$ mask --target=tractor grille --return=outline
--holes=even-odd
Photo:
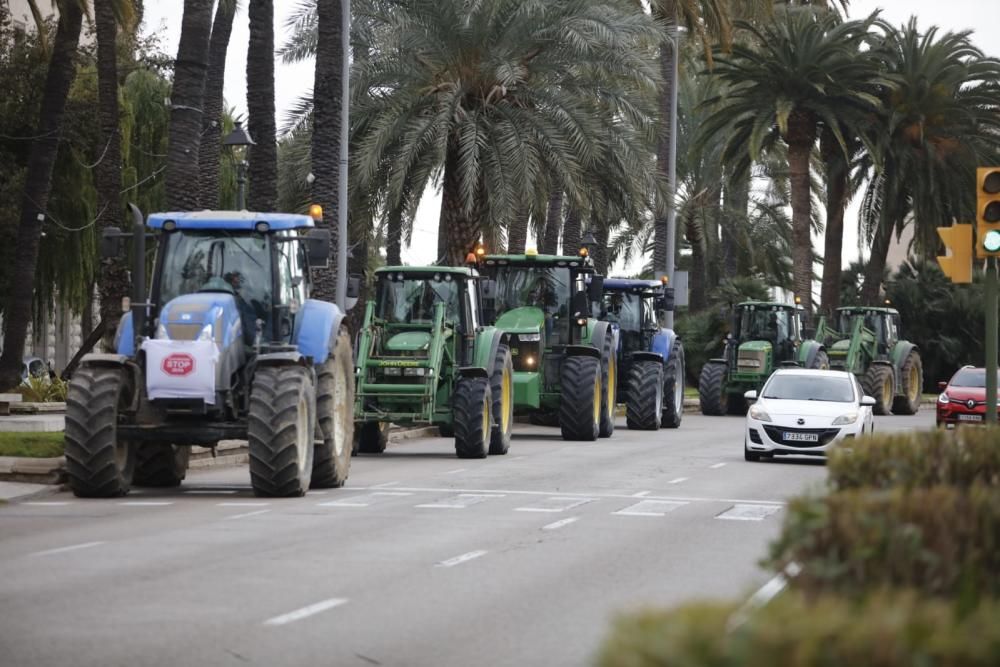
[[[766,425],[765,424],[764,429],[770,439],[774,442],[785,446],[799,448],[811,448],[826,445],[836,437],[840,432],[840,428],[816,429],[799,429]],[[784,433],[810,434],[814,434],[818,436],[818,442],[806,442],[795,440],[786,441],[784,438]]]
[[[762,372],[765,368],[767,353],[764,351],[740,351],[737,363],[738,370],[742,372]]]
[[[534,372],[538,370],[540,357],[539,352],[539,342],[516,342],[512,340],[510,344],[510,349],[512,357],[513,367],[515,371],[521,371]]]

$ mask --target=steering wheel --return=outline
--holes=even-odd
[[[212,292],[219,292],[231,294],[235,294],[235,291],[231,285],[223,279],[216,276],[214,276],[207,281],[206,281],[198,291],[199,293]]]

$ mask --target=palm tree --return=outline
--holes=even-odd
[[[208,53],[212,20],[213,0],[184,0],[184,9],[170,101],[171,115],[166,177],[168,206],[172,210],[192,210],[197,208],[199,195],[199,163],[205,83],[208,64]]]
[[[3,353],[0,357],[0,390],[13,388],[19,383],[25,339],[32,309],[32,294],[42,226],[51,189],[52,174],[60,140],[60,134],[67,97],[76,75],[76,58],[83,18],[83,4],[77,0],[59,0],[58,5],[60,14],[44,89],[36,134],[31,147],[23,193],[16,242],[17,250],[10,285],[14,284],[6,311]]]
[[[896,30],[884,25],[887,34],[879,50],[887,62],[893,86],[884,96],[885,111],[879,117],[881,168],[872,178],[862,201],[862,232],[872,241],[871,255],[866,268],[862,297],[865,303],[876,303],[883,280],[887,255],[892,239],[912,218],[916,250],[926,256],[934,256],[938,247],[935,227],[954,219],[972,219],[974,207],[974,170],[977,164],[987,164],[1000,159],[1000,61],[987,57],[969,41],[969,32],[939,34],[935,27],[921,34],[914,18]]]
[[[208,69],[205,86],[201,143],[199,151],[199,207],[213,209],[219,206],[219,190],[220,152],[223,118],[225,70],[226,59],[235,15],[238,8],[238,0],[220,0],[217,6],[211,32],[209,47]]]
[[[248,130],[255,143],[249,163],[249,186],[248,209],[258,211],[274,210],[277,198],[277,162],[274,75],[274,11],[273,0],[249,0],[250,35],[246,69],[247,83]]]
[[[867,37],[875,16],[863,21],[840,22],[836,14],[805,8],[788,8],[777,12],[774,23],[758,28],[742,22],[741,27],[752,33],[754,45],[735,44],[731,55],[717,54],[715,74],[730,86],[724,104],[700,128],[705,135],[731,130],[722,161],[751,160],[783,143],[786,147],[791,191],[794,287],[808,315],[812,308],[813,253],[811,235],[812,214],[810,160],[821,127],[830,127],[842,151],[847,150],[841,127],[847,121],[873,112],[879,104],[875,94],[884,82],[880,77],[878,60],[866,53],[860,55],[858,47]]]

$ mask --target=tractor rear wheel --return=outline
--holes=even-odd
[[[722,416],[728,412],[728,395],[726,391],[726,385],[727,365],[723,362],[709,361],[703,366],[699,381],[699,399],[701,412],[705,415],[714,416]]]
[[[438,427],[439,436],[445,438],[454,438],[454,429],[451,423],[448,424],[439,424]]]
[[[311,486],[315,488],[335,488],[343,486],[349,474],[351,462],[354,424],[353,420],[354,386],[352,375],[353,365],[351,345],[348,333],[342,332],[338,337],[333,354],[317,369],[316,402],[316,439]]]
[[[132,482],[136,459],[136,447],[134,443],[119,439],[117,435],[119,411],[128,404],[125,373],[121,368],[84,366],[74,373],[68,388],[65,421],[65,447],[66,469],[70,486],[75,496],[101,498],[122,496],[128,493]]]
[[[254,376],[251,389],[248,425],[248,436],[251,482],[255,495],[267,497],[286,497],[303,496],[309,487],[313,469],[316,398],[309,371],[300,365],[258,367]]]
[[[874,398],[876,402],[873,410],[876,415],[884,416],[890,414],[894,396],[895,380],[892,367],[884,364],[874,364],[869,367],[862,381],[862,385],[866,393]]]
[[[902,395],[894,398],[892,406],[892,413],[902,415],[913,415],[919,410],[922,391],[923,373],[921,357],[917,351],[913,350],[907,356],[901,368]]]
[[[602,351],[601,370],[601,385],[602,403],[600,421],[599,436],[603,438],[610,437],[614,433],[616,413],[618,372],[617,352],[614,339],[609,329],[609,334],[605,339]]]
[[[559,419],[562,436],[564,440],[587,441],[595,441],[599,436],[602,402],[601,384],[602,384],[600,359],[588,356],[571,356],[564,359],[562,366],[561,381],[561,395]]]
[[[663,364],[656,361],[641,361],[632,363],[628,381],[628,394],[626,404],[626,423],[628,428],[634,430],[659,430],[663,408],[664,387],[663,376]]]
[[[453,426],[455,434],[455,445],[456,455],[460,458],[486,458],[490,448],[492,425],[491,410],[493,402],[489,381],[482,377],[463,377],[458,381],[453,398]]]
[[[819,351],[808,368],[812,369],[829,370],[830,368],[829,358],[826,352],[822,351]]]
[[[134,486],[157,487],[178,487],[185,477],[189,463],[191,450],[189,446],[179,446],[170,444],[150,443],[139,446],[136,455],[136,464],[133,479]]]
[[[388,443],[388,437],[390,425],[388,422],[365,422],[360,426],[358,438],[358,452],[365,454],[380,454],[384,452]]]
[[[489,450],[489,455],[503,455],[509,452],[513,422],[514,395],[512,356],[509,349],[506,345],[499,345],[494,362],[494,370],[490,380],[492,403],[492,415],[494,423],[491,432],[491,440]]]
[[[663,399],[661,426],[665,428],[678,428],[682,422],[685,381],[685,375],[684,352],[682,344],[676,341],[666,365],[664,374]]]

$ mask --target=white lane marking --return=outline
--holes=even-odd
[[[762,521],[767,517],[776,513],[781,508],[773,505],[745,504],[737,504],[716,515],[716,519],[747,521]]]
[[[330,598],[285,614],[274,617],[264,621],[263,625],[272,626],[279,626],[301,620],[322,612],[329,610],[347,603],[349,601],[344,598]]]
[[[480,557],[486,554],[487,550],[478,550],[470,552],[439,562],[435,565],[438,567],[452,567],[460,564]]]
[[[504,494],[463,493],[443,501],[416,505],[415,508],[436,509],[464,509],[470,506],[478,504],[492,498],[503,498]]]
[[[542,527],[542,530],[548,530],[546,531],[556,530],[573,523],[579,520],[580,517],[570,517],[546,525]]]
[[[681,507],[688,503],[682,502],[651,500],[643,500],[639,502],[615,512],[612,514],[628,516],[645,516],[660,517]]]
[[[374,485],[370,488],[374,489],[383,488],[394,486],[399,484],[399,481],[390,481],[392,482],[381,483],[383,484]]]
[[[561,497],[551,497],[541,501],[534,505],[515,508],[515,511],[526,512],[542,512],[553,513],[562,512],[593,501],[589,498]]]
[[[27,501],[19,504],[25,505],[34,506],[63,506],[70,505],[72,501]]]
[[[326,490],[309,490],[311,491],[307,491],[306,495],[325,495],[329,492]]]
[[[68,552],[89,548],[105,544],[105,541],[96,541],[52,549],[36,552],[30,555],[37,556],[42,556]]]
[[[584,497],[598,499],[633,499],[634,495],[628,494],[600,493],[601,492],[587,493],[565,492],[556,490],[552,491],[540,491],[501,489],[462,489],[439,487],[399,487],[399,490],[420,493],[447,493],[486,494],[498,496],[508,495]],[[725,503],[768,504],[782,507],[787,503],[779,500],[757,499],[745,499],[691,496],[674,496],[645,496],[651,500],[657,500],[679,502],[712,502]],[[365,490],[365,487],[352,487],[354,491]],[[371,489],[378,487],[367,487]]]
[[[632,494],[632,497],[643,497],[648,496],[651,492],[647,490],[646,491],[642,491]]]
[[[187,495],[232,495],[237,493],[237,490],[212,490],[191,489],[183,492]]]
[[[328,501],[317,503],[317,506],[324,507],[367,507],[377,502],[379,498],[392,497],[403,497],[412,495],[412,492],[397,492],[381,491],[332,501]]]
[[[224,507],[259,507],[268,506],[271,504],[268,502],[252,502],[249,501],[245,502],[223,502],[217,503],[217,506]]]
[[[521,460],[527,458],[527,456],[525,456],[521,455],[523,456],[517,456],[506,460],[512,461],[514,461]]]
[[[270,510],[265,509],[239,514],[226,517],[226,519],[232,520],[233,519],[240,519],[259,515],[270,512]]]
[[[457,474],[463,472],[467,470],[466,468],[458,468],[460,469],[449,470],[451,471],[447,471],[443,474]]]
[[[669,481],[668,484],[677,484],[681,483],[691,478],[688,477],[680,477]]]
[[[712,469],[717,469],[725,466],[726,464],[725,462],[721,462],[708,466]]]
[[[125,506],[168,506],[174,504],[173,501],[125,501],[117,503],[120,505]]]

